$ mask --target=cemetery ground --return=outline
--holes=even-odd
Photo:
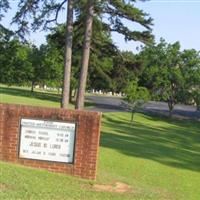
[[[124,112],[122,113],[116,112],[114,113],[103,113],[102,122],[102,126],[98,166],[97,177],[97,181],[90,181],[60,174],[53,173],[43,170],[30,168],[4,162],[0,162],[0,199],[22,199],[47,200],[52,199],[75,200],[96,200],[100,199],[111,200],[120,199],[139,200],[150,200],[198,200],[200,197],[200,192],[199,188],[200,184],[200,123],[196,121],[169,119],[136,113],[133,125],[130,124],[130,113]],[[60,106],[56,102],[60,97],[53,93],[36,92],[34,98],[29,93],[26,89],[22,92],[20,88],[7,88],[3,85],[0,92],[0,102],[12,103],[16,103],[45,106]]]

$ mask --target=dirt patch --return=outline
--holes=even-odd
[[[97,184],[93,185],[93,189],[95,189],[97,191],[115,192],[118,193],[125,193],[129,192],[127,193],[133,192],[133,189],[127,184],[120,182],[116,182],[113,184],[109,184],[105,185],[101,184]]]
[[[152,191],[157,194],[159,197],[159,199],[170,200],[174,200],[174,198],[172,194],[168,191],[162,188],[157,188]]]
[[[1,183],[0,184],[0,192],[5,191],[9,189],[9,186],[7,184]]]

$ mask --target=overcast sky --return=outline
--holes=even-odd
[[[200,51],[200,0],[152,0],[148,2],[141,2],[136,4],[137,7],[141,9],[145,12],[150,14],[150,15],[154,20],[153,32],[157,42],[162,37],[169,43],[173,43],[177,41],[180,41],[182,49],[189,49],[193,48]],[[125,43],[122,36],[118,34],[113,34],[113,38],[114,42],[118,45],[121,50],[131,50],[135,52],[136,47],[140,45],[140,43],[132,42]],[[15,27],[8,25],[11,19],[16,11],[16,1],[13,2],[12,8],[7,14],[5,19],[3,20],[3,24],[8,28],[12,29]],[[45,42],[45,33],[41,32],[32,35],[30,39],[33,42],[38,45]],[[134,30],[135,24],[126,24]],[[67,18],[64,13],[61,17],[63,21]]]

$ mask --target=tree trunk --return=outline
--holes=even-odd
[[[77,87],[74,91],[73,98],[76,99],[77,99]]]
[[[133,123],[134,116],[135,112],[134,108],[132,108],[131,113],[131,123]]]
[[[35,85],[34,81],[32,81],[31,86],[31,92],[34,92],[34,83]]]
[[[81,63],[81,70],[80,74],[78,91],[75,108],[78,109],[83,109],[84,105],[84,98],[86,85],[88,68],[90,51],[90,48],[92,33],[93,15],[94,13],[94,0],[88,0],[87,5],[87,15],[85,31],[83,49],[83,53]]]
[[[69,102],[72,103],[73,101],[73,97],[72,92],[73,94],[73,88],[70,87],[70,91]]]
[[[64,68],[64,76],[63,85],[62,96],[62,100],[61,107],[63,108],[67,108],[69,103],[70,89],[70,83],[71,69],[72,55],[72,51],[73,27],[73,6],[74,0],[68,0],[67,20],[66,34],[65,43],[65,51]]]
[[[169,117],[171,118],[172,117],[172,113],[174,106],[174,104],[172,100],[168,100],[168,104],[169,112]]]

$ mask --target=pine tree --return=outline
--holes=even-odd
[[[117,32],[125,36],[125,40],[127,41],[131,40],[140,41],[144,43],[150,43],[153,41],[153,37],[151,33],[152,18],[148,17],[148,14],[144,13],[143,11],[138,9],[134,7],[135,0],[128,0],[130,1],[122,0],[115,0],[111,1],[107,0],[98,1],[88,0],[87,9],[87,13],[86,26],[83,53],[81,68],[80,78],[79,83],[79,87],[76,104],[76,109],[83,109],[84,105],[84,97],[86,85],[89,60],[90,45],[92,30],[92,25],[93,17],[94,13],[101,18],[105,15],[105,14],[109,16],[108,19],[108,23],[103,23],[109,30],[113,32]],[[123,22],[124,19],[133,22],[137,23],[144,27],[144,28],[148,30],[142,32],[138,31],[133,31],[128,28]]]
[[[37,0],[33,1],[29,0],[19,0],[18,6],[18,10],[12,22],[18,24],[18,29],[17,34],[23,39],[25,39],[25,35],[31,31],[29,30],[35,31],[41,28],[44,30],[52,29],[52,23],[57,24],[58,17],[61,10],[65,9],[64,5],[68,2],[67,21],[66,29],[65,48],[64,70],[63,93],[61,107],[63,108],[67,108],[69,101],[70,76],[71,72],[71,67],[72,47],[72,43],[73,21],[73,8],[74,0],[64,0],[60,2],[49,0]]]
[[[90,47],[92,34],[92,29],[94,10],[94,1],[92,0],[88,0],[87,7],[87,15],[85,32],[83,48],[83,52],[81,64],[81,69],[79,83],[78,93],[76,103],[75,109],[83,109],[84,105],[84,97],[86,85],[89,60],[90,51]]]
[[[80,79],[79,90],[79,94],[77,100],[76,108],[82,109],[84,105],[84,96],[86,85],[88,67],[90,50],[90,43],[92,35],[92,29],[93,13],[101,19],[105,17],[107,18],[106,22],[103,22],[107,29],[113,32],[117,32],[125,36],[126,41],[132,40],[136,41],[140,41],[144,43],[150,43],[153,39],[151,32],[152,19],[145,13],[134,6],[135,0],[103,0],[99,1],[95,0],[88,0],[86,12],[87,17],[86,20],[85,41],[83,47],[83,54],[81,67],[82,69]],[[45,31],[45,29],[52,28],[52,23],[57,22],[58,16],[63,7],[67,0],[60,1],[52,0],[19,0],[18,11],[15,16],[13,22],[17,23],[19,28],[18,33],[22,38],[29,32],[30,28],[34,31],[42,27]],[[124,19],[127,21],[136,23],[142,26],[146,30],[142,31],[131,30],[124,22]],[[74,6],[78,12],[75,12],[79,15],[85,11],[82,6],[86,4],[86,0],[74,1]],[[69,81],[69,78],[66,78],[65,84],[70,85],[67,81]],[[6,0],[2,0],[5,6],[7,2]],[[66,46],[67,44],[66,49],[70,46],[66,41]],[[64,99],[62,104],[64,107]],[[71,37],[70,32],[68,32],[70,37]],[[65,63],[71,63],[66,61],[65,61]],[[30,20],[30,16],[32,17]],[[53,16],[53,18],[49,17]]]
[[[72,38],[73,32],[73,5],[74,1],[72,0],[68,0],[68,4],[67,19],[66,37],[65,42],[66,42],[65,47],[65,51],[64,68],[63,88],[62,93],[63,91],[62,99],[62,103],[61,107],[63,108],[67,108],[69,103],[70,95],[70,80],[71,72],[72,54],[72,46],[73,36]]]

